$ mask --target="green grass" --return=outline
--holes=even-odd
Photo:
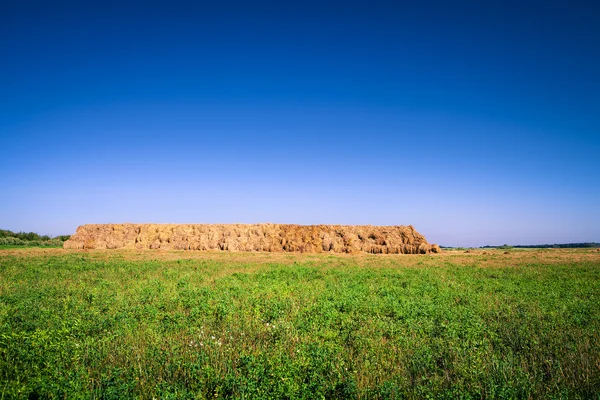
[[[501,253],[470,259],[436,256],[373,257],[319,256],[261,258],[220,255],[188,259],[188,253],[147,253],[141,258],[122,252],[31,252],[25,250],[0,253],[0,399],[83,398],[113,399],[132,398],[274,398],[600,398],[600,263],[596,257],[565,263],[537,263],[535,255],[517,262],[507,258],[505,267],[487,266],[485,260],[501,257]]]
[[[27,248],[63,248],[63,244],[62,242],[58,243],[48,242],[44,242],[40,243],[36,243],[18,244],[19,245],[13,244],[0,244],[0,250],[18,249]]]

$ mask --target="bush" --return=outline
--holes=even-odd
[[[47,234],[42,236],[36,233],[32,232],[22,232],[16,233],[9,230],[0,230],[0,238],[16,238],[20,239],[24,241],[45,240],[50,240],[50,238]]]
[[[513,249],[513,246],[507,245],[509,244],[505,244],[501,246],[496,247],[499,249],[501,249],[506,250]]]
[[[18,238],[12,237],[1,237],[0,240],[0,245],[5,245],[20,246],[25,245],[28,243],[27,242]]]
[[[16,233],[6,230],[0,230],[0,246],[19,246],[42,247],[62,247],[64,241],[68,240],[70,236],[65,235],[52,238],[47,235],[40,236],[40,235],[33,233]],[[28,238],[34,238],[32,239],[26,239]]]

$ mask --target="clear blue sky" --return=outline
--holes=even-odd
[[[120,222],[197,223],[412,224],[432,242],[444,245],[529,244],[600,241],[600,3],[588,1],[358,2],[203,2],[51,1],[3,0],[0,6],[0,228],[57,235],[73,233],[79,224]]]

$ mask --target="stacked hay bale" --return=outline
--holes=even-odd
[[[78,227],[77,231],[63,246],[67,249],[116,249],[120,248],[137,249],[252,251],[281,252],[301,252],[318,253],[322,252],[349,253],[363,252],[378,254],[421,254],[441,252],[439,246],[429,244],[423,235],[419,234],[412,226],[369,226],[316,225],[264,224],[91,224]]]

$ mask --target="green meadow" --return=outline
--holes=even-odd
[[[391,399],[600,398],[600,253],[588,249],[564,250],[449,252],[431,255],[310,255],[302,254],[99,251],[67,251],[60,249],[0,250],[0,399],[206,399],[210,398],[263,399]]]

